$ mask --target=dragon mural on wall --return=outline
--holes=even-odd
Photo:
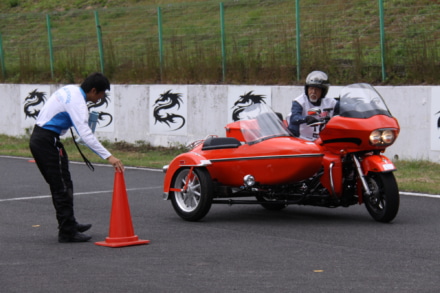
[[[36,120],[40,112],[41,107],[45,104],[46,100],[46,93],[38,91],[38,89],[34,89],[33,91],[29,92],[28,96],[25,98],[25,102],[24,107],[25,118],[31,118]],[[93,110],[93,108],[98,108],[104,105],[107,107],[110,99],[106,93],[103,99],[98,100],[97,103],[88,103],[87,106],[89,110]],[[99,111],[98,123],[105,121],[109,121],[103,127],[105,127],[111,124],[113,120],[112,114],[103,111]]]
[[[437,120],[437,125],[436,123],[437,129],[438,131],[440,128],[440,116]],[[438,115],[439,113],[440,115],[440,111],[439,111],[435,113],[434,116]]]
[[[240,113],[247,107],[254,104],[262,103],[266,104],[265,97],[262,95],[257,95],[253,94],[253,91],[249,91],[249,92],[243,95],[241,95],[239,99],[234,103],[232,117],[233,121],[237,121],[240,120]]]
[[[25,103],[24,108],[25,118],[31,118],[36,120],[39,113],[41,107],[45,103],[46,99],[46,93],[42,92],[38,92],[36,88],[35,90],[31,91],[25,99]],[[36,107],[40,105],[41,105],[40,107]]]
[[[98,108],[104,105],[107,107],[110,100],[109,96],[106,93],[104,97],[104,98],[99,100],[95,103],[88,103],[87,106],[89,110],[89,111],[93,111],[93,108]],[[111,114],[106,112],[100,111],[98,113],[98,125],[101,122],[108,120],[108,123],[101,127],[105,127],[111,124],[113,120],[113,118]]]
[[[168,112],[167,110],[172,108],[177,107],[177,111],[183,102],[182,97],[181,99],[182,94],[178,93],[173,93],[169,90],[162,94],[161,93],[159,98],[155,100],[153,114],[155,121],[155,125],[157,122],[166,124],[168,127],[172,128],[172,124],[177,124],[176,128],[170,129],[174,131],[182,128],[185,124],[186,120],[183,116],[173,113]]]

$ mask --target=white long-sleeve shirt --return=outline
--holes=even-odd
[[[36,123],[39,126],[45,129],[53,131],[61,135],[65,134],[69,128],[73,126],[85,144],[94,152],[102,158],[106,159],[111,156],[111,153],[104,147],[102,145],[94,135],[88,124],[89,115],[86,100],[86,95],[80,87],[73,85],[69,85],[61,88],[51,95],[51,96],[40,111]]]

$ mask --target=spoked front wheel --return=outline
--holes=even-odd
[[[370,195],[364,195],[364,201],[369,214],[377,221],[386,223],[392,221],[398,213],[400,200],[399,197],[399,192],[397,183],[393,173],[371,173],[365,177],[371,193]]]
[[[178,215],[185,220],[190,221],[197,221],[203,218],[210,210],[212,203],[212,196],[213,190],[211,178],[207,170],[200,168],[184,168],[177,171],[173,180],[170,195],[173,207]]]

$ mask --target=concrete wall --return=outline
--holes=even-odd
[[[92,109],[104,114],[96,133],[99,138],[111,141],[124,141],[131,142],[142,141],[157,145],[167,146],[187,143],[194,140],[204,138],[207,134],[225,135],[224,126],[231,121],[234,110],[241,105],[245,106],[250,97],[262,99],[276,111],[281,113],[285,116],[289,113],[292,99],[303,92],[303,86],[268,86],[202,85],[112,85],[108,103]],[[391,158],[397,156],[401,159],[424,159],[440,163],[440,132],[437,127],[440,113],[440,86],[377,86],[376,88],[384,98],[393,115],[398,119],[401,127],[401,133],[395,144],[386,151],[386,155]],[[36,85],[0,84],[0,98],[2,102],[0,109],[0,133],[13,136],[25,135],[32,127],[35,121],[33,117],[53,92],[62,85]],[[337,97],[341,86],[331,86],[328,96]],[[39,103],[35,93],[39,93],[40,103]],[[174,119],[166,119],[173,115]]]

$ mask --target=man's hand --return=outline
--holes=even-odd
[[[111,156],[107,158],[107,161],[114,167],[117,172],[124,172],[124,167],[122,161],[118,159],[112,155]]]
[[[306,116],[305,121],[307,125],[309,125],[313,123],[319,122],[320,121],[316,118],[312,116]]]

